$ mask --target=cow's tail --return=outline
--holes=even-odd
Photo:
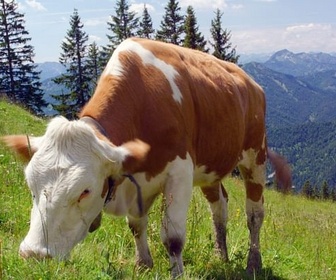
[[[292,174],[291,169],[286,159],[275,152],[268,148],[267,151],[268,158],[275,172],[275,179],[277,186],[278,189],[285,193],[289,193],[291,191],[292,187]]]

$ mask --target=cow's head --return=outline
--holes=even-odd
[[[28,161],[25,171],[26,179],[33,198],[33,205],[29,232],[20,246],[20,254],[24,257],[51,257],[66,258],[73,247],[87,235],[91,225],[99,219],[107,193],[103,184],[108,176],[119,177],[125,170],[125,160],[135,163],[144,159],[149,149],[148,145],[138,140],[129,142],[117,147],[103,137],[97,137],[97,132],[87,124],[81,121],[69,121],[61,117],[57,117],[50,122],[44,136],[40,137],[14,136],[5,136],[4,141],[24,159]]]

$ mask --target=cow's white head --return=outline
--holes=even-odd
[[[40,137],[14,136],[8,136],[4,138],[5,142],[24,158],[29,160],[25,170],[26,179],[33,197],[33,207],[31,213],[31,220],[29,232],[20,246],[20,254],[24,257],[50,257],[67,258],[72,248],[86,236],[92,223],[99,219],[107,193],[104,184],[107,177],[111,176],[118,177],[124,172],[125,160],[134,162],[143,160],[149,149],[148,145],[138,140],[128,142],[124,145],[116,147],[103,137],[97,137],[97,132],[87,124],[81,121],[69,121],[61,117],[57,117],[50,122],[44,136]]]

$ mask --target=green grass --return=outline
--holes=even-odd
[[[135,267],[133,238],[124,219],[104,216],[101,228],[87,237],[82,243],[76,246],[69,261],[63,262],[52,260],[39,261],[33,260],[22,260],[18,255],[18,247],[28,230],[31,204],[30,193],[24,181],[23,172],[24,167],[19,160],[0,143],[0,279],[162,279],[169,279],[169,267],[167,255],[160,240],[161,202],[159,198],[151,210],[148,232],[150,246],[154,261],[154,269],[141,271]],[[336,203],[311,201],[299,196],[284,196],[272,190],[265,190],[266,217],[261,232],[261,241],[263,261],[263,270],[256,279],[336,279]],[[184,253],[185,273],[182,279],[248,279],[245,270],[248,247],[248,233],[246,225],[244,188],[241,180],[229,178],[224,181],[229,195],[229,209],[228,242],[230,262],[225,265],[214,252],[214,240],[209,208],[197,187],[189,209],[187,241]],[[18,107],[0,101],[0,135],[25,133],[37,135],[43,133],[47,122],[33,117]]]

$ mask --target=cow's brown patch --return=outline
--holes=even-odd
[[[262,192],[263,194],[263,186],[260,184],[254,183],[249,181],[245,183],[246,190],[246,194],[247,198],[251,199],[252,201],[257,202],[261,200],[259,199],[263,199]]]
[[[211,203],[213,203],[219,200],[220,193],[220,191],[226,200],[228,199],[228,195],[222,183],[217,183],[216,185],[203,187],[201,189],[207,200]]]

